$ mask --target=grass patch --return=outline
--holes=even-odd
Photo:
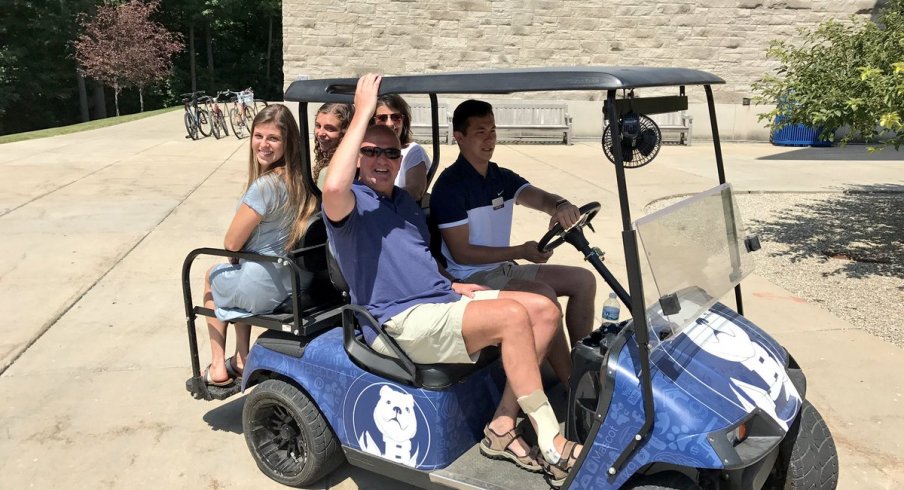
[[[56,136],[101,128],[145,118],[171,111],[182,109],[182,105],[172,107],[132,114],[95,120],[71,125],[0,136],[0,144]]]

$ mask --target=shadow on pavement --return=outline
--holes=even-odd
[[[245,400],[245,396],[241,396],[225,404],[211,410],[203,416],[203,420],[214,430],[231,432],[237,434],[243,434],[242,421],[242,412]]]
[[[869,153],[864,145],[851,145],[844,147],[829,147],[823,148],[815,147],[803,147],[799,148],[789,147],[789,151],[759,157],[758,160],[782,160],[815,161],[819,160],[844,162],[852,160],[883,161],[904,161],[904,151],[895,151],[892,146],[881,151]]]
[[[765,239],[791,245],[790,250],[778,254],[794,262],[809,258],[838,259],[838,268],[831,274],[843,274],[851,278],[860,278],[872,275],[904,277],[904,185],[885,184],[870,186],[858,186],[847,188],[844,193],[789,209],[769,222],[753,220],[751,224]]]

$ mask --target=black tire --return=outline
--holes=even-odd
[[[197,113],[198,121],[198,126],[201,133],[206,137],[211,135],[212,131],[212,121],[210,116],[208,112],[204,109],[198,109]]]
[[[263,109],[268,106],[268,102],[262,99],[254,99],[254,106],[255,114],[259,113]]]
[[[338,440],[318,408],[304,393],[294,386],[281,380],[269,379],[257,386],[245,400],[242,417],[246,442],[255,461],[262,472],[275,481],[293,487],[305,486],[323,478],[343,463],[344,457]]]
[[[229,134],[225,118],[222,112],[217,112],[215,119],[215,124],[220,127],[220,133],[224,136],[228,136]]]
[[[649,490],[699,490],[703,488],[685,475],[681,473],[673,471],[666,471],[650,475],[644,475],[631,478],[622,488],[626,489]]]
[[[244,115],[246,131],[247,131],[250,137],[251,131],[253,127],[253,122],[256,116],[253,109],[253,105],[247,105],[244,110]]]
[[[775,468],[764,488],[795,489],[812,489],[816,490],[833,489],[837,487],[839,468],[837,450],[827,424],[809,401],[804,400],[798,417],[781,443],[779,457]]]
[[[244,137],[246,130],[245,123],[245,119],[241,115],[238,108],[234,107],[229,110],[229,119],[231,127],[236,138],[240,139]]]
[[[194,122],[194,120],[189,112],[185,112],[184,117],[184,122],[188,136],[193,140],[198,140],[198,129]]]
[[[222,137],[219,125],[217,121],[213,115],[211,117],[211,133],[218,141]]]

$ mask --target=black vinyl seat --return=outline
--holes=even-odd
[[[198,255],[215,255],[240,258],[245,260],[263,262],[279,262],[291,267],[294,273],[292,294],[278,307],[271,313],[254,315],[240,319],[244,323],[303,336],[312,335],[337,325],[340,313],[340,307],[347,302],[347,296],[334,287],[327,269],[326,246],[327,240],[326,229],[321,214],[318,213],[311,217],[306,231],[293,250],[284,257],[275,257],[243,252],[232,252],[220,249],[205,248],[193,251],[186,259],[186,266]],[[300,275],[305,272],[313,273],[312,281],[306,289],[299,290]],[[212,309],[201,306],[195,306],[191,310],[195,314],[214,318],[215,314]],[[184,266],[183,281],[187,281],[187,273]]]
[[[362,369],[387,378],[417,387],[433,390],[441,390],[457,383],[471,374],[497,361],[500,356],[499,348],[495,346],[483,348],[477,362],[472,364],[415,364],[370,313],[367,309],[358,305],[349,304],[342,307],[342,319],[344,347],[351,359]],[[385,344],[395,353],[395,357],[387,356],[377,352],[366,343],[361,332],[361,321],[366,322],[376,331]],[[347,293],[348,286],[331,251],[327,249],[327,257],[329,274],[336,288]]]

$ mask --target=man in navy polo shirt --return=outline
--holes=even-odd
[[[338,264],[349,286],[352,302],[366,307],[415,363],[473,363],[482,348],[498,344],[508,382],[493,418],[485,429],[479,450],[488,457],[504,458],[529,471],[546,471],[554,484],[562,484],[582,448],[559,433],[558,423],[542,388],[539,366],[559,328],[560,313],[555,303],[540,295],[523,292],[500,292],[472,284],[452,283],[443,274],[429,251],[429,238],[424,215],[409,193],[393,185],[401,163],[400,143],[394,132],[386,126],[367,126],[375,110],[381,77],[371,74],[359,79],[355,96],[355,114],[344,137],[331,160],[323,192],[322,208],[327,219],[327,230]],[[532,454],[515,425],[519,408],[528,415],[537,433],[542,462]],[[366,341],[379,353],[392,355],[375,332],[365,332]]]
[[[567,229],[579,219],[579,209],[565,199],[534,186],[517,174],[490,161],[496,145],[496,128],[492,106],[485,101],[467,100],[456,108],[453,115],[453,135],[461,149],[458,159],[440,175],[434,186],[431,201],[431,212],[442,234],[442,252],[447,262],[447,271],[458,281],[487,285],[494,289],[534,292],[546,296],[557,303],[557,296],[568,296],[565,318],[572,346],[592,331],[596,286],[595,276],[584,268],[559,265],[543,265],[553,252],[541,253],[534,241],[512,246],[510,240],[514,204],[520,204],[551,215],[551,225],[558,223]],[[564,383],[570,376],[570,347],[560,335],[553,345],[549,357],[552,367]],[[524,260],[531,263],[518,266],[514,260]]]

